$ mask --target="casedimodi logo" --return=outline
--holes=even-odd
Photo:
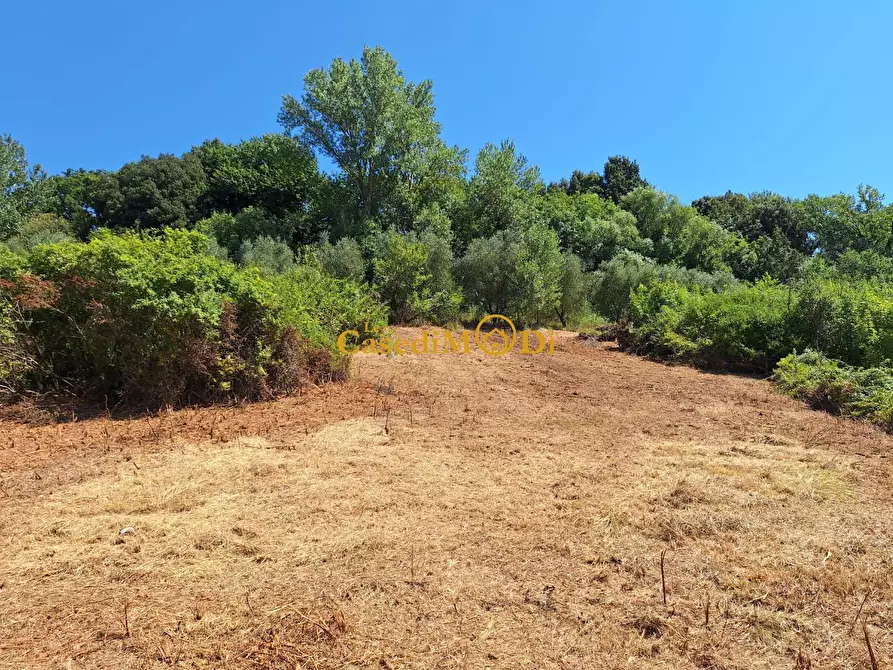
[[[388,354],[416,354],[471,353],[472,343],[486,355],[501,356],[513,351],[520,341],[519,354],[553,354],[555,350],[554,331],[518,330],[509,318],[498,314],[490,314],[480,320],[474,331],[464,330],[457,333],[444,329],[428,329],[416,338],[369,338],[359,342],[360,333],[356,330],[345,330],[338,337],[337,344],[340,351],[349,354],[358,352]]]

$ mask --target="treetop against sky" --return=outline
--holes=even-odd
[[[889,192],[893,132],[885,119],[891,93],[878,82],[892,56],[885,31],[893,15],[893,7],[881,2],[736,3],[692,2],[573,3],[560,6],[517,3],[361,3],[304,5],[262,0],[250,4],[201,1],[185,4],[162,0],[147,8],[100,1],[86,6],[53,1],[37,4],[17,3],[5,9],[7,50],[18,55],[4,77],[0,132],[12,134],[28,148],[30,159],[54,173],[73,167],[116,169],[144,154],[181,153],[211,137],[228,142],[281,130],[275,117],[283,94],[300,95],[303,74],[338,57],[357,58],[365,45],[381,45],[395,56],[409,81],[431,80],[444,143],[467,148],[471,157],[485,144],[510,137],[549,182],[568,175],[573,169],[598,170],[607,155],[627,155],[637,160],[651,181],[687,202],[707,194],[770,190],[794,197],[852,191],[865,181]]]

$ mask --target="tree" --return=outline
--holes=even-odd
[[[556,313],[563,327],[567,327],[568,323],[583,313],[586,307],[589,290],[589,276],[584,273],[581,259],[576,255],[564,252],[562,256],[562,272],[560,282],[560,296],[556,309]]]
[[[390,309],[393,322],[404,323],[433,319],[440,321],[454,317],[461,302],[461,294],[454,289],[449,269],[452,261],[449,243],[429,233],[421,237],[413,233],[403,234],[393,230],[378,234],[372,242],[373,250],[373,285]]]
[[[5,238],[16,231],[26,215],[32,212],[42,211],[46,204],[45,174],[39,165],[29,166],[24,147],[9,135],[4,136],[0,135],[0,237]]]
[[[326,239],[314,246],[314,253],[323,270],[335,277],[354,281],[358,283],[365,281],[366,266],[361,247],[355,238],[343,237],[333,244]]]
[[[110,208],[104,196],[111,195],[116,201],[120,195],[116,184],[110,187],[103,182],[115,180],[114,175],[105,171],[87,171],[83,169],[74,170],[68,169],[63,174],[50,176],[46,180],[48,210],[69,222],[75,234],[81,239],[86,239],[92,229],[99,226],[110,225],[106,218]]]
[[[640,285],[654,280],[657,276],[657,267],[654,261],[632,252],[622,252],[602,265],[600,269],[594,273],[592,300],[593,307],[603,316],[613,321],[619,320],[628,314],[630,299],[630,293]]]
[[[616,204],[620,203],[623,197],[637,188],[650,186],[640,175],[640,169],[637,162],[625,156],[612,156],[606,162],[603,169],[602,182],[602,195]]]
[[[77,209],[92,210],[98,224],[115,228],[140,228],[184,227],[194,222],[200,217],[199,200],[205,189],[205,178],[201,163],[195,155],[187,154],[181,158],[170,154],[162,154],[156,158],[145,156],[138,161],[125,164],[118,172],[75,173],[68,178],[76,181],[71,198],[80,198],[80,202],[68,201],[64,206],[71,217]]]
[[[562,179],[556,184],[550,184],[550,190],[560,190],[570,195],[595,194],[618,205],[624,196],[637,188],[650,186],[641,176],[639,166],[637,162],[625,156],[610,156],[604,165],[602,174],[592,171],[585,173],[579,170],[574,170],[570,179]]]
[[[421,209],[413,222],[413,230],[420,233],[430,232],[448,241],[452,239],[453,233],[452,229],[453,225],[451,219],[439,204],[435,203],[432,206]]]
[[[511,298],[511,289],[519,243],[517,230],[499,230],[488,238],[476,238],[470,241],[464,255],[457,263],[456,273],[467,303],[471,306],[482,308],[486,313],[506,314]]]
[[[426,230],[416,234],[419,240],[428,247],[429,251],[426,269],[430,277],[428,288],[432,297],[430,312],[431,316],[440,323],[445,323],[457,317],[462,301],[461,291],[457,287],[453,276],[454,258],[449,237],[441,236],[434,230]]]
[[[294,248],[309,244],[318,238],[319,232],[301,212],[289,213],[277,217],[265,210],[254,207],[249,207],[235,214],[217,212],[195,224],[195,228],[212,237],[232,255],[236,256],[242,243],[264,236],[280,240]]]
[[[319,177],[315,155],[306,145],[293,138],[279,134],[268,134],[235,144],[225,144],[215,139],[194,148],[192,153],[200,160],[204,170],[207,188],[202,197],[202,209],[207,214],[216,211],[235,213],[249,207],[259,207],[277,216],[295,212],[307,212],[318,188]]]
[[[74,236],[71,226],[66,220],[56,215],[47,213],[30,214],[22,220],[14,234],[5,240],[4,244],[11,250],[17,252],[26,252],[41,244],[52,244],[74,240]]]
[[[312,69],[304,78],[304,93],[300,101],[289,95],[284,95],[279,121],[289,134],[298,131],[307,145],[331,159],[339,169],[352,196],[352,203],[358,219],[375,219],[388,210],[400,210],[391,199],[405,200],[409,191],[425,189],[428,182],[462,171],[463,153],[447,148],[439,137],[440,125],[434,118],[435,111],[431,81],[425,80],[418,84],[406,81],[394,58],[383,49],[365,47],[360,61],[335,59],[328,69]]]
[[[754,193],[748,196],[729,191],[721,197],[706,196],[694,201],[692,205],[699,213],[715,222],[727,230],[738,233],[749,242],[754,242],[763,237],[777,239],[775,235],[776,229],[787,239],[791,248],[804,254],[812,254],[815,250],[815,236],[811,234],[806,218],[793,200],[770,192]]]
[[[563,268],[563,260],[556,233],[543,224],[534,224],[524,228],[513,228],[497,232],[489,238],[478,238],[471,241],[465,254],[457,265],[457,274],[468,302],[491,313],[501,313],[522,323],[539,323],[559,306]]]
[[[512,286],[515,302],[514,312],[522,322],[533,323],[541,323],[560,304],[561,290],[561,281],[564,265],[558,242],[557,234],[545,225],[535,224],[524,229],[521,233]]]
[[[574,170],[572,174],[566,190],[568,194],[592,194],[604,196],[604,183],[602,175],[594,171],[584,173],[579,170]]]
[[[640,232],[653,242],[655,255],[660,264],[676,263],[685,267],[711,272],[729,269],[725,258],[734,244],[734,236],[690,207],[682,205],[676,197],[645,187],[639,187],[622,198],[622,206],[635,216]]]
[[[796,203],[797,210],[806,220],[806,225],[814,237],[817,248],[823,256],[833,259],[848,250],[864,251],[870,250],[886,254],[893,254],[893,208],[883,205],[884,196],[873,187],[860,184],[856,195],[840,194],[827,197],[812,195]]]
[[[428,218],[432,212],[451,220],[460,214],[465,204],[466,194],[466,151],[440,143],[429,150],[408,154],[400,160],[402,177],[396,180],[394,190],[384,203],[379,214],[380,224],[403,229],[418,230],[419,220]]]
[[[623,249],[627,249],[649,255],[654,247],[650,239],[640,237],[634,216],[593,193],[578,195],[568,195],[564,192],[552,190],[539,200],[538,208],[541,216],[548,225],[558,233],[561,248],[579,255],[588,269],[594,269],[602,262],[611,258]]]
[[[282,274],[293,268],[295,264],[294,254],[288,245],[280,240],[275,239],[268,236],[262,236],[255,239],[243,242],[238,252],[238,258],[241,265],[262,268],[271,272]]]
[[[593,272],[591,302],[599,314],[615,321],[629,317],[630,297],[631,292],[641,285],[648,285],[661,281],[669,281],[689,288],[696,287],[708,291],[722,291],[736,284],[736,280],[729,272],[723,271],[708,273],[694,269],[684,268],[674,265],[661,265],[636,253],[622,250],[617,256],[602,264],[598,271]]]
[[[498,231],[530,222],[535,213],[534,196],[544,190],[538,167],[528,165],[527,157],[517,152],[513,142],[505,140],[498,146],[488,142],[480,151],[475,161],[475,171],[469,183],[466,210],[457,224],[457,240],[461,248],[474,238],[491,236]]]
[[[800,268],[808,257],[792,247],[780,228],[775,228],[771,235],[763,235],[757,238],[750,246],[753,251],[753,264],[749,272],[739,275],[744,279],[752,281],[760,280],[766,275],[783,282],[789,281],[795,278]]]

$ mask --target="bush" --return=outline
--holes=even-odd
[[[313,251],[322,268],[331,275],[338,278],[351,280],[360,283],[366,280],[366,266],[361,247],[355,239],[344,236],[333,245],[327,239],[314,246]]]
[[[510,291],[519,241],[515,231],[501,231],[488,238],[478,238],[471,240],[465,254],[456,264],[456,273],[468,306],[482,309],[487,313],[507,314],[511,298]]]
[[[630,251],[623,251],[607,262],[602,264],[593,276],[591,302],[598,312],[609,319],[616,321],[629,318],[630,295],[639,285],[649,285],[658,281],[672,281],[689,288],[699,287],[709,291],[720,291],[737,283],[730,273],[722,271],[711,273],[669,265],[660,265],[652,260]]]
[[[871,367],[893,358],[893,288],[886,284],[861,280],[843,280],[833,271],[814,266],[798,283],[786,286],[768,279],[753,283],[735,283],[717,291],[699,284],[689,289],[681,281],[643,281],[632,295],[630,313],[633,324],[630,334],[636,347],[659,356],[688,360],[706,366],[767,370],[793,350],[810,348],[850,365]]]
[[[839,414],[862,418],[879,425],[888,431],[893,430],[893,369],[889,365],[865,368],[853,368],[813,350],[808,350],[802,354],[791,354],[780,361],[774,375],[778,388],[789,395],[806,400],[813,407]]]
[[[564,260],[558,245],[558,235],[545,225],[535,224],[523,229],[515,228],[497,233],[490,237],[472,240],[464,256],[457,265],[457,273],[469,305],[493,313],[503,314],[523,324],[541,323],[545,319],[553,316],[560,307]]]
[[[427,246],[429,251],[426,269],[430,277],[428,289],[433,297],[430,313],[431,318],[438,323],[445,324],[457,318],[462,302],[462,293],[455,283],[453,275],[454,259],[451,246],[448,238],[430,229],[421,231],[418,235],[419,241]]]
[[[300,264],[285,274],[267,278],[273,285],[279,300],[280,318],[294,327],[315,345],[335,351],[334,344],[339,334],[348,329],[356,329],[360,334],[360,339],[376,336],[387,324],[388,308],[376,300],[368,286],[347,280],[332,277],[314,265]]]
[[[282,241],[274,239],[268,236],[263,236],[242,243],[238,253],[239,262],[244,266],[254,266],[275,273],[284,273],[295,266],[295,257],[290,247]]]
[[[791,327],[791,298],[789,290],[769,279],[751,285],[741,283],[719,293],[696,287],[690,289],[674,281],[661,281],[648,286],[642,285],[633,292],[631,300],[632,327],[630,333],[632,345],[641,351],[676,360],[684,360],[706,367],[769,372],[780,358],[795,348],[798,344]]]
[[[837,258],[833,271],[843,278],[878,281],[887,283],[893,281],[893,259],[873,251],[857,251],[851,250],[843,253]]]
[[[22,308],[28,305],[39,304],[44,295],[46,287],[36,278],[22,275],[25,260],[5,247],[0,246],[0,392],[5,395],[25,390],[27,376],[36,369],[38,364],[25,342],[21,330],[24,321]]]
[[[408,323],[433,320],[443,322],[455,317],[461,302],[461,294],[453,287],[451,273],[452,257],[448,242],[428,232],[418,236],[414,233],[402,234],[392,230],[381,234],[371,241],[373,248],[373,285],[390,309],[392,321],[398,323]]]
[[[792,326],[804,345],[852,365],[875,366],[887,359],[893,359],[893,287],[870,281],[821,277],[808,277],[796,285],[797,298]]]
[[[219,244],[226,248],[231,257],[237,257],[241,246],[244,242],[263,237],[268,237],[285,242],[290,245],[299,245],[307,242],[311,232],[307,227],[306,216],[300,212],[278,216],[256,207],[249,207],[236,214],[216,213],[196,223],[196,230],[216,239]]]
[[[74,235],[71,225],[63,219],[52,214],[35,214],[26,218],[13,235],[3,242],[13,252],[24,253],[41,244],[50,244],[74,240]]]
[[[254,268],[240,269],[207,253],[208,239],[195,231],[167,230],[159,235],[98,233],[88,242],[38,246],[28,258],[27,270],[47,287],[44,302],[28,304],[24,335],[40,354],[46,368],[30,378],[31,387],[65,389],[152,406],[225,400],[262,398],[288,392],[304,383],[328,379],[343,373],[344,361],[336,350],[334,329],[346,323],[356,328],[368,320],[371,329],[382,326],[381,311],[358,287],[327,278],[318,271],[293,272],[278,278],[266,277]],[[12,284],[20,294],[30,275],[22,274]]]
[[[564,262],[559,247],[557,234],[546,226],[536,224],[521,230],[511,287],[514,304],[511,310],[521,323],[538,324],[551,317],[560,304],[561,292],[561,282],[564,272]]]

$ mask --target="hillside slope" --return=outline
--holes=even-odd
[[[554,356],[412,355],[391,358],[357,354],[352,381],[281,401],[228,409],[187,410],[127,420],[96,419],[60,425],[29,426],[6,419],[0,433],[0,667],[491,668],[870,668],[862,619],[881,668],[893,661],[893,490],[889,458],[893,440],[872,428],[822,414],[775,393],[765,381],[660,365],[620,353],[609,344],[587,345],[565,333]]]

